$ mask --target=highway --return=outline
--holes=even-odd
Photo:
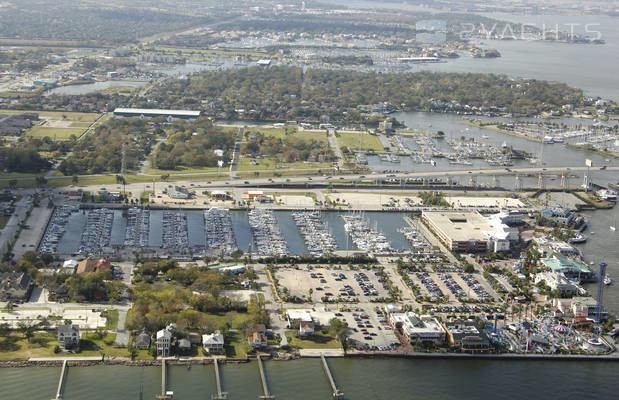
[[[302,184],[310,187],[314,185],[322,185],[339,182],[380,181],[387,179],[425,178],[439,178],[463,176],[494,176],[537,175],[541,172],[545,175],[559,175],[563,173],[584,173],[588,167],[549,167],[543,168],[533,167],[525,168],[512,168],[508,171],[504,168],[437,171],[386,173],[375,173],[364,175],[355,174],[298,176],[270,178],[258,178],[215,180],[210,176],[206,176],[202,179],[197,179],[193,176],[187,180],[179,180],[172,182],[157,182],[158,187],[173,185],[179,185],[192,186],[196,188],[236,188],[241,187],[254,188],[263,186],[286,185],[297,185]],[[146,190],[151,190],[149,183],[133,183],[126,185],[126,190],[132,192],[133,197],[139,197],[139,193]],[[85,191],[97,191],[104,187],[111,191],[113,186],[117,191],[120,186],[114,185],[92,185],[88,186],[79,186]],[[619,171],[619,166],[607,167],[605,171]]]

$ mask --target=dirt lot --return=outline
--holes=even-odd
[[[341,296],[342,300],[347,301],[355,299],[363,303],[367,303],[374,299],[388,297],[389,293],[372,270],[359,269],[354,271],[347,267],[331,269],[327,267],[314,268],[302,267],[298,269],[286,268],[280,268],[275,272],[280,286],[288,289],[289,295],[304,299],[307,303],[311,288],[312,292],[309,302],[320,303],[323,297],[337,298]],[[362,285],[366,288],[365,295]],[[359,280],[355,278],[358,273]]]

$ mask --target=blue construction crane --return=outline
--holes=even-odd
[[[607,263],[601,261],[600,266],[599,279],[597,299],[597,306],[595,320],[595,327],[594,332],[597,340],[599,341],[600,329],[600,322],[602,310],[602,300],[604,285],[604,280]]]

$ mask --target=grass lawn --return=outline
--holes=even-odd
[[[350,149],[355,150],[359,149],[359,134],[351,132],[338,132],[337,137],[340,147],[347,147]],[[362,139],[362,149],[366,151],[368,150],[379,151],[384,151],[384,148],[381,143],[378,137],[376,136],[365,133],[361,133]]]
[[[52,120],[58,120],[60,121],[65,120],[73,122],[89,122],[91,123],[97,120],[102,114],[96,113],[66,112],[62,111],[50,111],[28,110],[2,110],[2,114],[19,114],[27,112],[32,112],[37,113],[40,117]]]
[[[253,132],[257,131],[268,137],[273,137],[282,139],[287,138],[297,138],[307,140],[312,139],[322,143],[327,143],[328,139],[326,133],[323,131],[299,131],[296,126],[288,126],[284,128],[256,127],[250,127],[246,129],[246,132],[252,131]]]
[[[40,138],[49,137],[54,140],[68,140],[73,134],[77,138],[84,132],[85,128],[55,128],[40,126],[34,126],[27,131],[26,135],[30,137]]]
[[[0,360],[22,359],[26,359],[34,357],[52,357],[56,356],[71,357],[83,357],[100,356],[102,351],[106,356],[125,357],[129,356],[127,348],[114,346],[115,334],[108,334],[101,337],[95,333],[86,333],[81,335],[80,352],[54,353],[54,349],[57,344],[57,338],[55,332],[38,333],[29,341],[23,337],[20,333],[12,332],[7,336],[0,338]]]
[[[228,357],[233,358],[244,358],[247,356],[247,352],[251,350],[251,346],[249,344],[246,340],[242,332],[238,331],[229,331],[225,336],[224,354]]]
[[[106,325],[106,329],[111,330],[113,330],[117,328],[118,321],[118,317],[119,313],[118,310],[108,310],[107,315]]]
[[[288,340],[289,345],[300,348],[305,349],[341,348],[340,343],[333,337],[322,333],[318,331],[313,336],[306,338],[300,338],[296,336],[294,331],[286,331],[286,336]]]
[[[204,173],[214,173],[218,172],[218,167],[201,167],[195,168],[180,166],[176,169],[172,170],[168,170],[153,168],[148,168],[145,173],[149,175],[168,175],[181,174]],[[227,172],[229,169],[229,167],[222,167],[220,172]]]
[[[279,163],[274,157],[265,157],[261,159],[256,159],[244,156],[241,156],[239,162],[238,171],[272,170],[285,171],[288,169],[311,169],[328,168],[332,165],[328,163],[309,163],[300,161],[291,163],[283,162]],[[258,165],[252,165],[250,160],[255,160]],[[276,168],[277,165],[283,166],[286,168]]]

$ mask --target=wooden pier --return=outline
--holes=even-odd
[[[275,399],[275,396],[271,395],[269,391],[267,382],[264,370],[263,364],[261,359],[260,354],[257,354],[257,359],[262,383],[263,391],[263,395],[258,398],[263,399]]]
[[[228,398],[228,393],[222,391],[222,387],[217,358],[213,358],[213,362],[215,371],[217,390],[217,394],[213,394],[211,397],[212,400],[227,400]]]
[[[172,399],[173,397],[173,393],[166,390],[167,386],[166,381],[166,360],[162,358],[162,367],[161,388],[161,394],[156,396],[156,399]]]
[[[64,359],[62,367],[56,394],[55,399],[55,400],[59,400],[62,399],[62,389],[64,382],[64,381],[66,374],[67,363],[67,359]]]
[[[332,394],[334,399],[342,399],[344,395],[337,387],[325,357],[323,353],[321,353],[321,358],[324,370],[330,383],[332,390]]]

